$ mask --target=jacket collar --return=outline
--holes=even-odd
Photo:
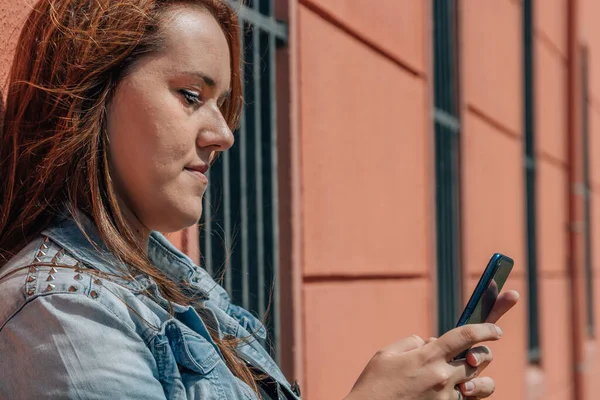
[[[128,267],[120,261],[108,250],[92,220],[84,213],[77,209],[75,217],[68,212],[64,212],[51,227],[41,233],[47,236],[73,255],[87,266],[103,272],[122,276],[127,274]],[[168,241],[165,236],[156,231],[152,231],[148,242],[148,257],[151,262],[170,278],[176,282],[191,282],[205,294],[214,288],[217,284],[204,269],[197,267],[190,258]],[[128,282],[129,286],[140,289],[140,283],[135,281]]]

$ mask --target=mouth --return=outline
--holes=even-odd
[[[191,165],[184,167],[184,170],[195,176],[201,180],[204,184],[208,184],[208,177],[206,176],[206,172],[207,172],[209,168],[207,164],[199,164],[195,165]]]

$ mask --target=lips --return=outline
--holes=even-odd
[[[184,170],[197,177],[205,184],[208,184],[208,179],[206,175],[204,174],[208,171],[208,167],[209,168],[207,164],[194,164],[196,165],[191,165],[184,167]]]
[[[195,165],[190,165],[185,167],[186,170],[194,171],[204,174],[208,171],[209,167],[207,164],[193,164]]]

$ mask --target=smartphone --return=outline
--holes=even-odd
[[[493,306],[513,267],[514,262],[511,258],[499,253],[495,253],[491,258],[458,321],[456,326],[459,327],[468,324],[476,324],[485,322]],[[455,358],[457,359],[465,357],[466,351]]]

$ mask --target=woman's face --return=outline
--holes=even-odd
[[[118,85],[107,109],[107,122],[111,175],[127,220],[135,219],[133,228],[173,232],[197,223],[202,213],[202,197],[208,183],[205,173],[212,153],[230,148],[235,140],[219,108],[229,93],[231,72],[228,43],[219,25],[210,13],[198,7],[178,6],[170,9],[164,14],[162,30],[165,41],[164,51],[141,59]]]

